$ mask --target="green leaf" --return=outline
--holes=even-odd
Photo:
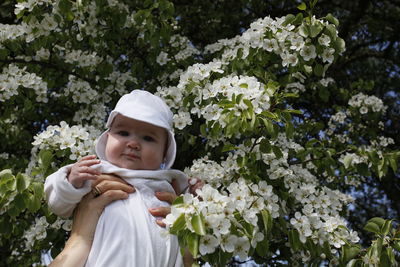
[[[394,257],[393,253],[390,247],[385,248],[381,254],[380,261],[380,266],[393,266],[392,263],[395,260]],[[392,261],[391,257],[392,258],[393,256],[393,261]]]
[[[310,34],[309,31],[308,25],[306,25],[303,23],[299,28],[299,34],[305,38],[307,38],[309,35]]]
[[[15,196],[13,203],[18,209],[22,211],[23,210],[25,209],[25,205],[24,196],[20,194],[16,195],[18,196]]]
[[[394,156],[389,157],[389,160],[390,166],[394,172],[396,172],[398,168],[397,163],[397,157],[393,155]]]
[[[247,89],[248,88],[248,84],[247,83],[243,83],[239,85],[239,87]]]
[[[0,49],[0,60],[5,60],[7,57],[9,53],[7,49]]]
[[[374,223],[378,225],[378,227],[382,228],[385,223],[385,219],[379,217],[375,217],[371,219],[368,222]]]
[[[33,189],[35,197],[41,199],[44,195],[44,184],[39,182],[33,182],[31,185]]]
[[[10,169],[7,169],[0,171],[0,184],[5,181],[12,179],[14,179],[14,175],[13,175],[11,170]]]
[[[392,227],[392,220],[385,220],[385,222],[381,228],[383,236],[384,235],[388,235],[388,234],[390,231]]]
[[[303,111],[299,110],[286,110],[287,112],[295,114],[303,115]]]
[[[310,35],[313,39],[314,38],[323,30],[323,26],[319,24],[314,24],[309,27]]]
[[[316,139],[312,139],[308,141],[305,146],[307,148],[312,148],[314,144],[320,143],[318,142],[320,141]]]
[[[263,238],[265,239],[260,242],[258,242],[256,247],[256,251],[259,256],[264,257],[266,256],[269,250],[269,239],[267,238]]]
[[[314,68],[314,74],[317,76],[322,77],[323,73],[324,73],[324,69],[322,65],[320,64],[316,64],[316,66]]]
[[[380,234],[380,227],[376,224],[372,222],[368,222],[364,227],[363,229],[369,232],[375,233],[376,234]]]
[[[358,266],[356,264],[361,260],[355,259],[353,259],[349,261],[346,265],[346,267],[351,267]]]
[[[271,149],[271,145],[268,140],[269,139],[263,139],[260,144],[260,151],[263,153],[270,153],[272,148]]]
[[[67,0],[60,0],[58,4],[59,10],[60,8],[61,13],[66,13],[70,11],[72,7],[72,2]]]
[[[30,182],[30,178],[24,174],[18,173],[16,177],[17,189],[20,192],[24,191],[29,186]]]
[[[336,26],[337,28],[339,25],[339,20],[330,13],[328,13],[326,17],[325,15],[325,18],[323,19],[325,19]]]
[[[295,25],[300,25],[302,23],[303,19],[303,15],[302,13],[298,13],[296,16],[295,20],[291,22],[293,23],[290,24]]]
[[[326,87],[321,87],[318,92],[319,96],[324,102],[328,102],[330,94],[330,93]]]
[[[339,37],[335,40],[334,45],[335,51],[340,54],[342,52],[345,50],[345,41],[341,38]]]
[[[297,230],[290,230],[288,235],[289,241],[291,248],[295,251],[299,250],[301,248],[302,244],[299,238],[299,232],[298,234]]]
[[[264,227],[266,235],[267,235],[271,232],[272,224],[272,217],[269,212],[268,210],[264,209],[261,212],[261,213],[263,220]]]
[[[303,2],[301,4],[297,6],[297,10],[298,9],[302,11],[305,11],[307,9],[307,5]]]
[[[272,146],[272,149],[275,155],[278,159],[283,157],[283,154],[281,150],[278,146]]]
[[[16,181],[14,176],[12,176],[12,179],[10,179],[6,180],[6,185],[5,183],[6,188],[10,191],[12,191],[16,190]]]
[[[207,134],[207,129],[206,131],[207,127],[205,124],[202,124],[200,127],[200,132],[202,136],[206,136]]]
[[[178,232],[184,229],[186,224],[185,214],[183,212],[176,220],[173,224],[170,229],[170,233],[173,234],[178,234]]]
[[[32,212],[33,213],[37,211],[41,207],[41,203],[40,199],[35,197],[34,195],[30,194],[29,194],[27,199],[27,206],[28,210]]]
[[[285,26],[289,24],[293,24],[292,23],[295,19],[296,17],[292,14],[288,14],[287,16],[286,14],[285,20],[283,24]]]
[[[354,258],[360,253],[361,249],[357,246],[350,246],[346,245],[342,247],[342,255],[344,262],[348,262]]]
[[[193,233],[188,233],[186,237],[187,246],[191,254],[194,258],[197,258],[199,247],[199,237],[198,235]]]
[[[41,150],[39,153],[39,164],[40,164],[42,169],[45,171],[50,168],[50,166],[53,161],[53,159],[54,157],[52,152],[48,150]]]
[[[196,214],[192,216],[191,223],[194,230],[196,234],[201,235],[205,235],[206,231],[205,230],[205,226],[204,219],[202,215],[203,214]]]
[[[266,117],[274,120],[278,119],[278,115],[269,111],[265,110],[267,111],[263,111],[261,114]]]
[[[262,118],[262,119],[267,131],[271,136],[274,135],[274,129],[272,121],[268,119]]]
[[[326,33],[331,39],[333,43],[337,38],[337,32],[336,28],[332,25],[327,25],[324,30],[325,35]]]
[[[4,213],[0,219],[0,233],[7,234],[11,233],[13,228],[13,223],[10,222],[10,217],[5,214]]]
[[[172,205],[175,205],[173,206],[177,205],[184,204],[183,196],[179,196],[173,201]]]
[[[285,125],[285,131],[286,135],[289,139],[293,138],[294,130],[293,124],[291,122],[287,122]]]
[[[400,241],[396,241],[398,242],[393,242],[391,246],[399,252],[400,252]]]
[[[237,147],[235,145],[231,144],[224,144],[223,149],[222,147],[222,152],[227,152],[236,150]]]

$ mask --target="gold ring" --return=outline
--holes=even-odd
[[[92,190],[93,191],[91,191],[94,197],[96,197],[100,196],[102,192],[101,191],[96,185]]]

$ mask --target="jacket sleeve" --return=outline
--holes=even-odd
[[[82,188],[75,188],[67,179],[70,170],[72,165],[68,165],[61,168],[57,171],[46,178],[44,189],[47,203],[52,212],[61,217],[66,218],[71,216],[73,211],[76,206],[81,200],[84,195],[91,191],[91,183],[87,180]]]

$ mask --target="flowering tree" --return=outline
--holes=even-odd
[[[372,218],[364,228],[375,235],[370,247],[361,247],[357,233],[347,226],[347,206],[352,203],[355,190],[364,186],[366,177],[383,178],[390,172],[396,172],[400,152],[395,148],[393,139],[384,135],[385,124],[381,121],[388,109],[381,99],[358,90],[348,91],[339,87],[329,72],[345,51],[345,41],[337,35],[338,20],[330,14],[317,19],[311,12],[316,1],[300,5],[301,13],[273,18],[267,16],[256,20],[234,37],[222,39],[204,46],[196,44],[183,34],[185,28],[173,3],[167,0],[151,1],[128,1],[106,0],[87,1],[49,0],[29,1],[15,3],[15,24],[0,24],[0,117],[1,133],[6,141],[0,163],[1,243],[4,250],[5,265],[29,265],[40,262],[41,254],[49,250],[55,256],[63,247],[71,222],[58,218],[48,210],[44,200],[43,183],[45,177],[56,169],[94,151],[93,142],[103,129],[105,116],[121,95],[137,88],[148,90],[164,98],[173,111],[179,151],[176,167],[184,169],[189,176],[201,178],[207,183],[197,196],[183,195],[176,200],[166,221],[170,232],[177,235],[182,248],[187,247],[199,263],[208,262],[220,267],[232,261],[252,258],[257,262],[271,265],[322,264],[358,266],[375,264],[385,266],[396,264],[396,256],[400,250],[400,233],[391,220]],[[317,120],[313,115],[311,103],[302,102],[311,95],[317,97],[325,121]],[[335,94],[346,101],[330,107],[325,100]]]

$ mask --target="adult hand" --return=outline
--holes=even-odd
[[[64,249],[54,260],[49,266],[54,267],[69,267],[84,266],[90,250],[93,241],[94,235],[98,220],[105,207],[112,202],[116,200],[127,199],[129,193],[132,193],[136,190],[121,179],[110,175],[101,175],[94,185],[97,186],[102,193],[96,198],[91,192],[84,197],[75,210],[71,234]]]
[[[190,178],[189,181],[189,187],[188,189],[189,193],[195,196],[197,196],[197,194],[196,190],[198,189],[202,189],[202,188],[204,185],[204,181],[198,178]]]
[[[155,195],[159,200],[168,202],[168,203],[172,204],[173,201],[177,198],[177,194],[179,194],[179,186],[177,180],[172,180],[171,184],[174,189],[175,193],[167,192],[156,192]],[[152,215],[156,217],[160,217],[164,218],[171,212],[171,208],[169,207],[153,207],[149,209],[149,211]],[[159,226],[164,227],[166,226],[162,219],[157,219],[156,222]]]
[[[92,187],[97,187],[101,194],[96,198],[91,192],[84,197],[75,210],[72,230],[71,235],[75,235],[84,236],[86,241],[87,240],[93,241],[94,233],[98,220],[104,209],[107,205],[116,200],[127,199],[129,193],[135,192],[135,188],[125,182],[124,180],[113,175],[101,174],[99,178],[92,183]]]

